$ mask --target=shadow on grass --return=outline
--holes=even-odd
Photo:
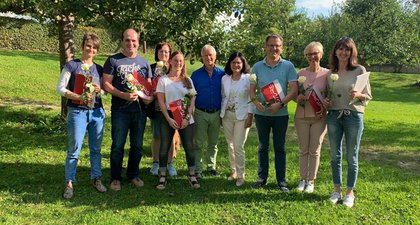
[[[420,76],[416,74],[406,74],[402,75],[390,74],[385,74],[381,76],[375,75],[371,81],[371,85],[373,98],[373,101],[397,102],[406,103],[419,103],[418,99],[420,99],[420,95],[419,88],[412,85],[411,84],[407,85],[401,86],[402,80],[405,82],[410,82],[405,80],[415,77],[420,79]],[[415,83],[413,80],[413,84]]]
[[[139,188],[132,187],[127,180],[123,180],[122,185],[122,190],[118,192],[109,190],[105,193],[98,193],[92,188],[90,178],[90,167],[78,166],[77,176],[78,182],[74,184],[75,190],[75,197],[70,200],[63,200],[62,195],[64,188],[64,165],[59,165],[28,163],[5,163],[0,166],[1,171],[9,171],[0,175],[1,180],[8,181],[0,183],[0,191],[15,196],[13,201],[17,201],[20,203],[31,204],[67,202],[69,207],[74,207],[86,205],[105,210],[112,210],[114,211],[141,206],[201,204],[236,203],[252,204],[264,201],[277,201],[284,202],[297,201],[310,202],[327,200],[329,196],[324,196],[316,194],[307,195],[293,191],[286,193],[278,191],[273,183],[262,189],[253,189],[251,181],[239,188],[235,186],[234,182],[229,182],[224,178],[204,178],[201,183],[202,187],[198,190],[192,189],[187,180],[186,174],[186,170],[180,171],[180,175],[175,178],[168,178],[167,189],[160,191],[155,188],[159,178],[148,175],[149,171],[145,168],[141,170],[141,174],[148,174],[143,179],[145,182],[145,187]],[[109,169],[105,169],[103,182],[107,184]]]
[[[389,149],[390,146],[401,146],[398,148],[405,148],[412,151],[414,155],[415,154],[420,154],[419,148],[420,144],[420,139],[415,137],[420,137],[420,131],[418,127],[420,123],[416,124],[410,124],[401,122],[399,123],[395,123],[388,125],[384,124],[380,126],[369,126],[369,124],[366,124],[363,135],[362,140],[362,145],[371,146],[379,146],[384,153],[388,153],[383,149]]]
[[[40,110],[38,109],[47,110],[59,109],[60,107],[59,105],[55,105],[47,102],[41,101],[32,100],[27,98],[15,97],[9,97],[3,98],[5,97],[0,97],[0,104],[0,110],[5,110],[1,108],[5,108],[9,106],[23,106],[34,107],[34,110]],[[1,106],[1,105],[5,105],[3,106]]]
[[[59,62],[59,55],[58,53],[40,52],[22,51],[12,50],[0,49],[1,55],[4,56],[13,57],[17,56],[21,57],[25,57],[29,58],[33,60],[40,61],[47,61],[51,60]]]
[[[66,126],[65,122],[61,120],[59,115],[51,116],[51,109],[42,107],[36,108],[28,108],[0,107],[0,134],[0,146],[2,150],[16,154],[21,151],[33,147],[48,149],[62,149],[62,143],[67,141],[65,125]]]

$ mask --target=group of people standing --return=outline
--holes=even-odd
[[[286,156],[285,143],[289,117],[287,107],[288,102],[296,101],[295,125],[299,143],[300,181],[296,190],[310,193],[314,191],[314,183],[319,165],[321,145],[327,130],[330,141],[331,161],[334,189],[330,199],[334,203],[341,200],[342,170],[342,141],[345,136],[348,167],[346,196],[342,199],[345,206],[352,207],[354,203],[354,189],[358,172],[358,152],[363,129],[363,112],[371,97],[369,81],[362,91],[354,90],[354,84],[357,76],[366,72],[365,68],[357,63],[357,51],[354,41],[347,37],[339,40],[330,54],[329,69],[322,68],[319,63],[323,55],[323,46],[318,42],[312,42],[304,49],[304,55],[309,65],[297,73],[292,63],[282,58],[283,38],[276,34],[268,35],[265,41],[265,58],[253,66],[252,71],[242,52],[235,52],[229,57],[224,70],[216,66],[216,49],[210,45],[205,45],[201,52],[203,65],[188,77],[183,52],[173,51],[170,43],[162,42],[155,47],[155,59],[166,68],[162,73],[162,65],[150,64],[138,54],[139,34],[132,28],[123,31],[121,43],[122,52],[109,57],[103,68],[92,61],[99,48],[99,38],[93,33],[86,33],[82,42],[82,57],[66,64],[61,73],[57,88],[61,95],[68,98],[68,146],[65,169],[66,184],[63,198],[72,198],[74,194],[74,184],[78,158],[86,131],[88,131],[91,166],[91,176],[94,188],[100,192],[106,192],[107,188],[101,183],[101,146],[105,114],[99,97],[102,89],[112,95],[111,115],[112,143],[110,156],[111,168],[111,179],[110,188],[115,191],[121,190],[122,168],[125,142],[129,133],[130,147],[126,176],[134,187],[144,186],[139,174],[139,166],[143,151],[143,139],[147,116],[152,117],[153,141],[152,145],[153,159],[151,174],[160,176],[155,188],[162,190],[166,188],[167,182],[166,175],[176,176],[177,172],[172,162],[174,153],[174,134],[178,132],[185,153],[188,170],[188,180],[192,188],[200,188],[200,179],[204,176],[219,176],[216,165],[218,149],[217,144],[221,124],[227,143],[231,173],[227,180],[236,181],[236,187],[245,184],[245,143],[254,117],[258,135],[258,179],[254,185],[255,189],[266,186],[268,181],[270,137],[271,131],[274,146],[276,179],[278,188],[285,192],[289,191],[286,179]],[[135,72],[150,82],[159,76],[153,100],[140,97],[137,92],[130,91],[128,76]],[[74,93],[78,75],[87,73],[93,77],[92,92],[80,94]],[[260,89],[275,82],[282,97],[273,102],[267,102]],[[316,113],[308,101],[308,93],[315,89],[323,93],[322,110]],[[181,121],[175,119],[170,104],[177,100],[185,100],[189,96]],[[304,77],[304,82],[298,84],[298,77]],[[91,105],[80,104],[87,101],[94,101]],[[339,79],[332,78],[331,74],[338,75]],[[206,144],[205,157],[202,151]],[[89,69],[83,69],[87,63]]]

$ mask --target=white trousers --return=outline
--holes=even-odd
[[[244,146],[249,132],[249,128],[246,129],[244,128],[245,120],[237,120],[236,117],[235,112],[233,111],[226,110],[225,115],[222,119],[223,127],[228,147],[230,165],[232,172],[236,172],[238,178],[245,178],[245,153]]]

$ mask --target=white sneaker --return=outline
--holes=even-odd
[[[159,163],[157,162],[153,162],[152,167],[150,171],[152,174],[152,175],[157,176],[159,171]]]
[[[245,181],[244,178],[238,178],[236,182],[236,186],[239,187],[243,185]]]
[[[306,184],[305,192],[308,193],[313,193],[314,191],[314,181],[307,181]]]
[[[177,176],[177,172],[175,167],[174,167],[173,163],[168,163],[167,166],[167,170],[170,176],[172,177]]]
[[[355,198],[354,196],[346,195],[343,199],[343,205],[344,205],[350,208],[353,207]]]
[[[330,201],[335,204],[340,200],[342,196],[341,197],[341,193],[333,192],[330,196]]]
[[[297,190],[301,192],[305,189],[306,181],[303,179],[301,179],[297,187]]]

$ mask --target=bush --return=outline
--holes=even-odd
[[[59,52],[57,35],[51,33],[51,29],[44,25],[36,22],[9,18],[4,18],[0,17],[0,48],[20,50],[40,51],[45,52]],[[113,40],[110,34],[105,29],[80,26],[76,28],[74,36],[75,50],[77,52],[79,51],[83,35],[87,30],[96,33],[101,39],[100,53],[112,53],[117,51],[119,46],[118,42]]]

